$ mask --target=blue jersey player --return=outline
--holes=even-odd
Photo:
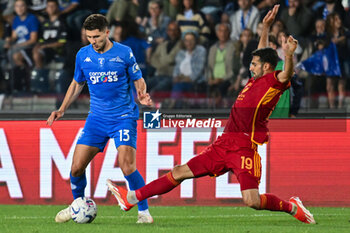
[[[151,106],[153,102],[146,90],[146,85],[132,52],[129,47],[113,42],[108,39],[109,32],[107,20],[103,15],[93,14],[86,19],[83,25],[90,44],[80,49],[76,56],[75,74],[61,106],[57,111],[53,111],[47,121],[48,125],[61,118],[68,107],[79,95],[85,83],[88,84],[90,95],[90,111],[81,135],[77,142],[73,157],[70,178],[73,196],[74,198],[83,197],[86,184],[85,170],[87,166],[97,153],[103,151],[108,139],[113,137],[118,151],[118,162],[131,190],[141,188],[145,184],[142,177],[136,168],[136,148],[138,107],[134,101],[130,81],[134,82],[139,102],[144,105]],[[138,223],[152,223],[153,219],[148,210],[148,205],[146,201],[139,205]],[[69,207],[56,214],[56,222],[65,222],[70,220]]]

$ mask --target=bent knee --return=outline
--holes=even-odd
[[[180,182],[183,181],[181,167],[181,165],[176,165],[172,170],[171,172],[173,177],[175,180]]]
[[[71,175],[74,177],[78,177],[82,175],[85,172],[85,168],[81,166],[74,164],[73,164],[71,168]]]
[[[125,157],[121,157],[119,160],[119,166],[121,169],[124,175],[129,175],[135,171],[136,169],[136,161],[131,156],[127,156]]]
[[[172,170],[172,174],[175,180],[179,182],[181,182],[186,179],[193,178],[193,176],[192,172],[186,164],[182,165],[179,165],[175,166]]]
[[[134,164],[127,163],[122,164],[124,165],[120,165],[120,167],[125,177],[126,176],[127,176],[131,174],[136,170],[136,166],[132,165]]]

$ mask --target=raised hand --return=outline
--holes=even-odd
[[[279,5],[275,5],[272,10],[269,11],[264,18],[262,22],[265,27],[270,27],[274,21],[279,9],[280,5],[278,4]]]
[[[294,52],[296,49],[298,45],[298,41],[291,36],[287,37],[283,37],[282,42],[282,48],[285,54],[285,56],[293,56]]]

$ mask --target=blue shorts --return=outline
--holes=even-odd
[[[86,120],[85,126],[78,139],[77,144],[81,144],[95,147],[99,148],[101,152],[104,150],[106,144],[110,138],[114,138],[116,149],[121,145],[127,145],[132,147],[136,149],[137,133],[137,121],[134,119],[121,119],[117,120],[109,121],[104,120],[90,113]]]

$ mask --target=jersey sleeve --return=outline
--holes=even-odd
[[[289,81],[285,83],[280,82],[277,78],[278,74],[282,71],[280,70],[278,70],[273,73],[273,87],[280,90],[284,91],[289,88],[291,84],[290,85],[290,81]]]
[[[75,68],[74,75],[74,80],[78,82],[79,83],[86,81],[86,79],[82,70],[81,65],[80,52],[78,52],[76,56]]]
[[[127,72],[132,81],[135,81],[142,78],[142,73],[140,69],[138,64],[137,63],[134,55],[133,54],[131,49],[129,48],[128,47],[127,68]]]

